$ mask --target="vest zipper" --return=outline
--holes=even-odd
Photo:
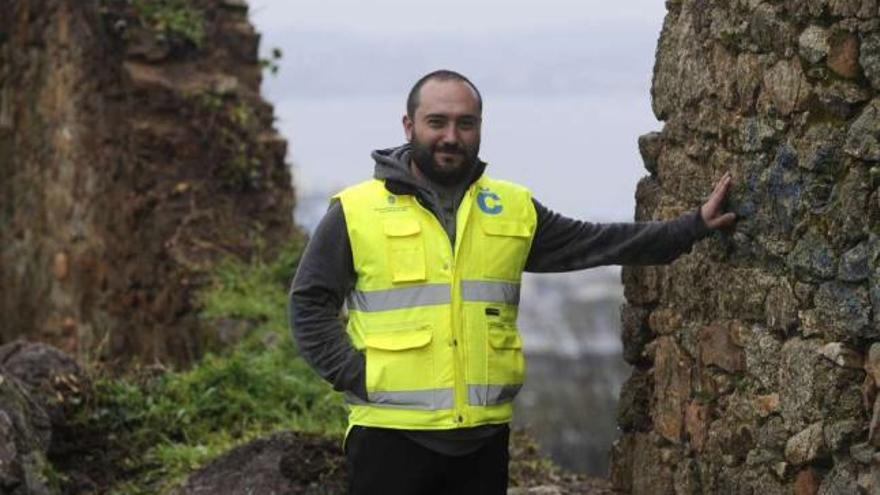
[[[448,249],[451,281],[450,288],[451,311],[449,317],[452,343],[454,382],[453,421],[461,427],[465,421],[464,412],[467,396],[464,374],[465,369],[462,357],[462,350],[463,344],[461,332],[461,318],[456,316],[461,314],[461,307],[460,284],[458,279],[455,247],[450,242],[446,242]],[[445,228],[435,214],[419,202],[417,202],[422,209],[429,213],[443,233],[448,237]],[[467,191],[461,201],[466,201],[468,196]],[[456,234],[456,243],[461,241]]]

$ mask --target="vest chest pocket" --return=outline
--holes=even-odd
[[[402,218],[386,220],[384,224],[384,232],[387,242],[387,258],[391,273],[392,282],[401,282],[422,281],[426,279],[426,264],[424,240],[419,222],[415,219]]]
[[[481,249],[483,256],[482,263],[484,276],[488,278],[508,280],[519,280],[529,248],[531,235],[527,226],[521,222],[511,221],[492,220],[486,219],[481,222],[483,232],[485,236],[484,248]]]

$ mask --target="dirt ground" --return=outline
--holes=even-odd
[[[346,490],[346,468],[339,438],[292,432],[283,432],[248,443],[225,454],[192,475],[173,495],[212,495],[221,493],[275,495],[302,494],[344,494]],[[546,495],[569,494],[605,495],[614,493],[606,480],[591,478],[565,473],[551,466],[538,453],[533,442],[521,432],[514,432],[511,451],[511,494],[541,494]]]

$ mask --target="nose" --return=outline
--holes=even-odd
[[[453,144],[457,144],[459,140],[458,131],[454,123],[451,123],[444,128],[442,136],[443,143]]]

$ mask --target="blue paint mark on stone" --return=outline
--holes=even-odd
[[[852,282],[859,282],[867,279],[869,275],[868,256],[868,243],[862,242],[842,255],[840,270],[838,276],[842,280]]]

